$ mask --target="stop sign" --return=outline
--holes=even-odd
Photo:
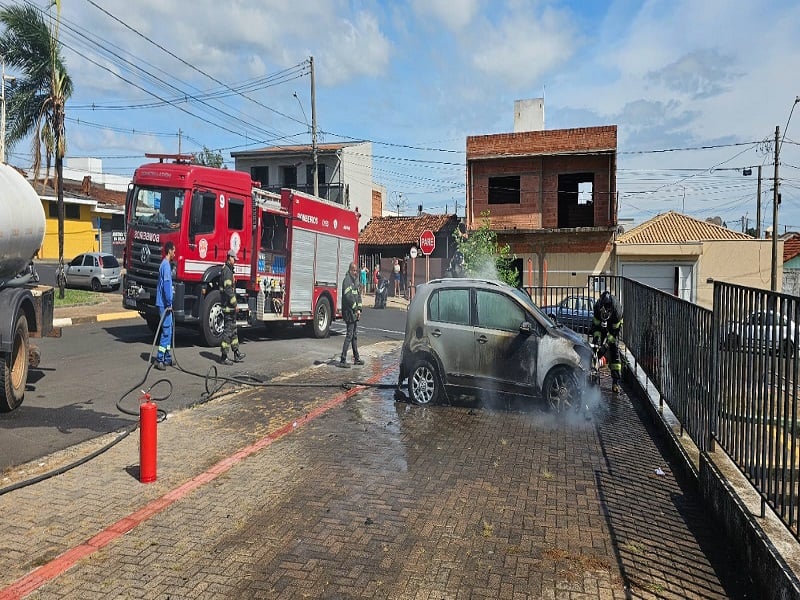
[[[421,233],[420,238],[420,249],[425,256],[432,254],[435,248],[435,237],[434,233],[430,230],[426,230]]]

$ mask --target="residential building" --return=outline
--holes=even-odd
[[[617,231],[617,203],[616,180],[617,126],[607,126],[552,130],[544,130],[543,101],[518,101],[515,105],[515,132],[470,136],[466,140],[467,156],[467,229],[477,229],[487,213],[500,244],[507,244],[518,259],[517,265],[523,273],[522,285],[583,285],[588,274],[610,272],[614,237]]]
[[[360,214],[359,225],[362,229],[373,215],[380,215],[386,193],[384,188],[373,182],[371,142],[360,142],[317,144],[317,175],[319,197],[347,206]],[[313,194],[313,149],[311,145],[268,146],[257,149],[232,152],[236,170],[250,173],[252,179],[259,182],[264,190],[278,191],[282,188],[290,188]]]
[[[406,260],[408,280],[416,284],[442,276],[447,268],[456,249],[455,241],[453,235],[460,222],[456,215],[431,215],[423,213],[417,216],[373,217],[360,233],[359,240],[359,261],[371,271],[376,264],[380,264],[381,271],[386,275],[390,272],[394,259]],[[420,251],[416,260],[410,259],[410,251],[412,247],[418,247],[421,234],[427,230],[433,231],[435,239],[435,250],[427,260]]]
[[[615,244],[614,257],[614,272],[618,274],[641,282],[707,308],[713,307],[713,281],[722,281],[760,289],[769,289],[771,284],[771,239],[754,239],[749,235],[671,211],[659,215],[618,237]],[[784,256],[783,240],[778,240],[779,255]],[[779,278],[783,275],[779,264]]]
[[[124,223],[126,189],[130,178],[103,174],[101,159],[66,159],[64,167],[64,256],[67,260],[80,253],[90,251],[102,251],[112,253],[120,258],[124,249],[125,221]],[[45,239],[39,253],[39,259],[58,260],[58,200],[52,175],[46,181],[42,179],[32,183],[42,202],[46,220],[46,230]]]

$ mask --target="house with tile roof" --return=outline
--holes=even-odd
[[[549,285],[584,285],[588,275],[610,271],[614,236],[617,231],[617,200],[616,181],[617,129],[615,125],[554,130],[544,130],[544,100],[536,99],[515,101],[514,132],[471,136],[466,139],[467,230],[479,229],[486,212],[500,244],[508,244],[517,258],[517,266],[523,273],[522,283],[526,286]],[[530,111],[541,111],[532,118]]]
[[[318,195],[330,201],[342,204],[360,214],[359,227],[363,228],[373,215],[381,216],[387,192],[384,187],[373,182],[372,157],[372,143],[365,141],[317,144],[317,167]],[[313,147],[309,145],[281,145],[231,152],[237,171],[249,172],[252,179],[259,182],[262,189],[277,192],[283,187],[313,194]]]
[[[617,274],[633,279],[705,307],[711,307],[713,299],[713,282],[717,280],[754,288],[769,289],[771,280],[772,239],[756,239],[747,234],[735,231],[673,211],[658,215],[635,228],[618,236],[614,245],[614,269]],[[783,241],[778,240],[779,255],[783,254]],[[779,278],[783,267],[778,264]]]
[[[390,272],[394,259],[405,260],[407,265],[414,263],[414,284],[424,283],[426,263],[430,279],[442,276],[447,268],[456,248],[453,234],[459,224],[458,215],[433,215],[423,213],[417,216],[401,216],[373,217],[359,234],[359,256],[360,264],[366,264],[370,271],[379,263],[381,271],[386,275]],[[418,247],[420,236],[426,230],[433,231],[435,238],[435,248],[428,261],[420,252],[415,262],[411,261],[409,254],[412,247]],[[410,279],[412,269],[407,267],[407,272]]]
[[[794,232],[780,237],[779,240],[783,240],[783,267],[782,290],[785,294],[800,295],[800,233]]]

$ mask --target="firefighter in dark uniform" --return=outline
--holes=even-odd
[[[357,343],[357,325],[360,318],[362,307],[362,301],[357,278],[358,271],[355,263],[351,263],[342,283],[341,300],[342,316],[346,324],[346,334],[340,359],[336,366],[343,368],[349,368],[347,361],[347,353],[352,343],[354,365],[363,365],[364,361],[360,359]]]
[[[226,261],[222,269],[222,290],[223,332],[221,344],[222,363],[229,366],[235,362],[242,362],[246,355],[240,351],[236,322],[237,301],[235,289],[235,279],[234,268],[236,257],[236,250],[230,249],[227,255]],[[233,353],[233,361],[228,354],[230,349]]]
[[[618,341],[623,321],[623,310],[621,304],[607,289],[601,295],[594,307],[591,334],[591,342],[601,347],[605,344],[612,381],[612,393],[618,393],[622,367],[618,345]]]

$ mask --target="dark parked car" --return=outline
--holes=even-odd
[[[572,295],[567,297],[558,304],[555,305],[542,307],[542,310],[555,321],[579,333],[589,334],[591,328],[593,315],[593,311],[596,300],[593,297]]]
[[[83,287],[98,291],[105,289],[117,290],[120,286],[120,266],[118,260],[112,254],[93,252],[77,255],[64,269],[67,287]]]
[[[584,337],[555,323],[535,305],[526,293],[499,282],[471,279],[448,279],[433,280],[419,286],[409,307],[400,368],[400,383],[408,379],[408,390],[412,401],[420,405],[444,401],[449,394],[489,395],[493,394],[540,398],[556,411],[579,407],[591,361],[591,349]]]

